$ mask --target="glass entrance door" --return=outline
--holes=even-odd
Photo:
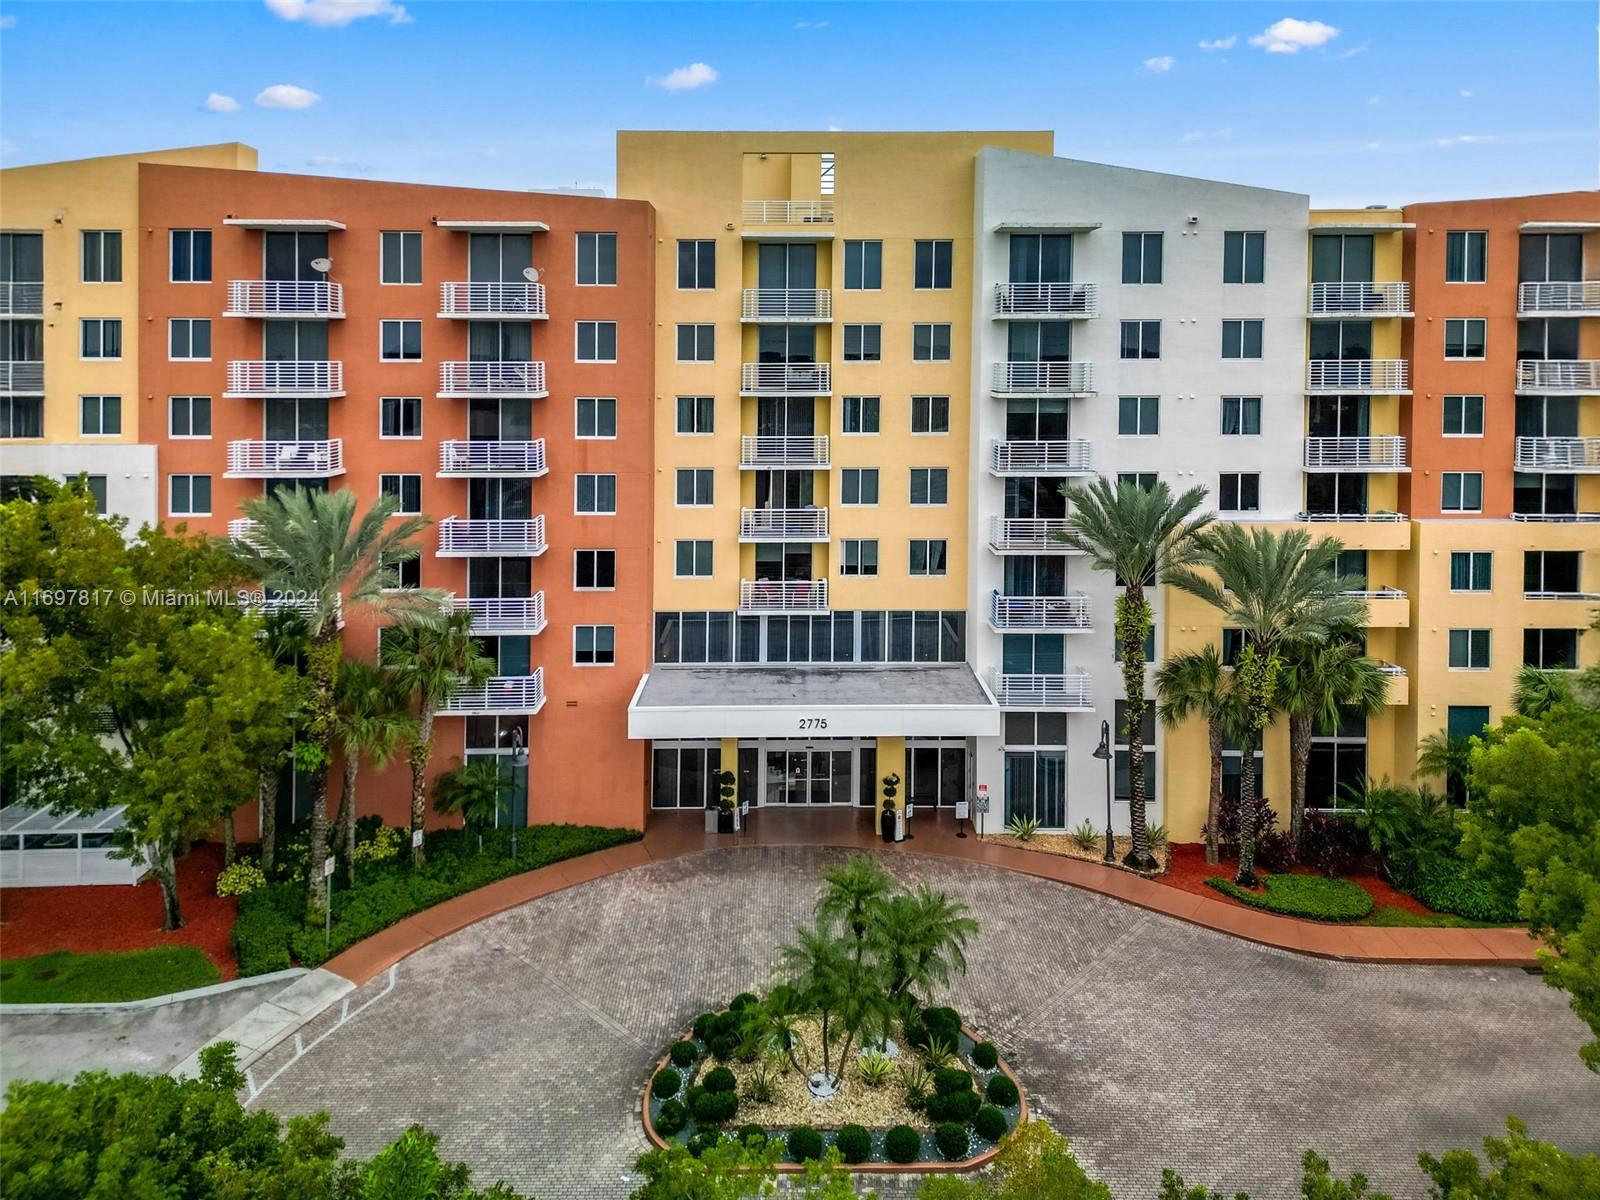
[[[908,796],[911,804],[938,807],[953,807],[957,801],[966,797],[966,747],[962,742],[949,743],[912,743],[906,748],[910,779]]]
[[[764,772],[760,803],[766,806],[803,806],[848,805],[854,802],[854,750],[850,742],[821,747],[811,744],[768,742],[763,745]]]

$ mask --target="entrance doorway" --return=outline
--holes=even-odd
[[[958,739],[908,740],[906,753],[908,774],[907,797],[912,804],[939,807],[952,807],[960,800],[967,798],[967,750],[965,741]]]
[[[762,742],[764,768],[763,785],[760,803],[766,806],[803,806],[846,805],[854,803],[855,746],[852,742],[842,741],[836,743]]]

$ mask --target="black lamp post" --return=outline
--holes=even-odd
[[[1093,757],[1104,761],[1106,774],[1106,803],[1107,811],[1104,862],[1114,864],[1115,858],[1112,819],[1112,770],[1113,754],[1110,741],[1110,726],[1108,721],[1102,720],[1099,746],[1093,751]]]
[[[520,728],[514,728],[512,732],[512,753],[510,757],[510,763],[513,773],[511,783],[515,786],[515,769],[519,767],[526,768],[529,762],[529,755],[523,743],[523,736]],[[517,856],[518,826],[513,822],[511,841],[511,856],[514,861]]]

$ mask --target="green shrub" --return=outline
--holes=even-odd
[[[691,1101],[689,1107],[697,1122],[704,1126],[715,1126],[723,1124],[732,1119],[737,1110],[739,1101],[735,1091],[713,1091],[698,1089],[691,1089],[691,1094],[700,1091]]]
[[[973,1127],[978,1136],[990,1142],[997,1142],[1009,1131],[1009,1123],[1005,1114],[998,1108],[992,1105],[984,1105],[976,1114],[973,1121]]]
[[[970,1072],[952,1067],[937,1069],[933,1074],[933,1089],[937,1094],[944,1095],[972,1089],[973,1081]]]
[[[925,1109],[929,1119],[935,1123],[949,1121],[964,1123],[972,1121],[983,1100],[975,1090],[964,1091],[932,1096],[928,1099]]]
[[[967,1157],[970,1149],[970,1140],[968,1132],[964,1126],[953,1121],[947,1121],[937,1126],[934,1132],[935,1143],[942,1157],[948,1161],[957,1161]]]
[[[758,1003],[758,997],[751,993],[745,992],[735,996],[729,1005],[729,1012],[736,1014],[742,1013],[744,1009]]]
[[[725,1011],[717,1014],[713,1019],[710,1026],[710,1033],[712,1037],[736,1036],[739,1032],[740,1020],[738,1013],[731,1011]]]
[[[953,1048],[960,1048],[960,1037],[961,1019],[957,1011],[949,1007],[930,1007],[921,1010],[921,1021],[926,1028],[929,1037],[943,1040]]]
[[[289,943],[296,927],[283,917],[272,904],[244,901],[241,905],[232,930],[232,943],[241,976],[257,975],[287,969],[291,966]],[[266,894],[264,889],[257,892],[257,896]]]
[[[679,1068],[686,1068],[693,1064],[700,1053],[692,1041],[678,1041],[672,1045],[669,1053],[672,1063]]]
[[[717,1014],[711,1012],[707,1012],[696,1016],[692,1024],[693,1037],[702,1041],[707,1041],[711,1034],[711,1027]]]
[[[902,1023],[902,1032],[907,1043],[911,1046],[921,1049],[927,1045],[928,1031],[918,1016],[912,1015],[905,1018]]]
[[[266,876],[255,862],[243,858],[222,869],[216,881],[216,893],[219,897],[236,896],[244,896],[267,885]]]
[[[1255,907],[1282,914],[1333,922],[1360,920],[1373,910],[1373,900],[1368,892],[1352,881],[1315,876],[1284,874],[1279,873],[1265,876],[1265,893],[1252,892],[1238,887],[1230,880],[1220,877],[1207,878],[1206,883],[1217,891]]]
[[[721,1139],[722,1135],[719,1131],[710,1130],[696,1133],[687,1142],[686,1147],[691,1156],[699,1159],[706,1151],[715,1147]]]
[[[766,1130],[761,1126],[753,1123],[741,1126],[738,1132],[738,1140],[748,1146],[758,1146],[764,1144],[767,1139]]]
[[[990,1102],[1001,1107],[1010,1107],[1019,1103],[1019,1089],[1012,1079],[1003,1074],[997,1074],[989,1079],[986,1089],[986,1094]]]
[[[652,1094],[659,1099],[666,1099],[676,1095],[682,1086],[682,1078],[679,1072],[673,1068],[667,1067],[660,1070],[655,1074],[652,1084]]]
[[[1514,881],[1504,881],[1493,875],[1480,875],[1470,863],[1452,855],[1438,855],[1425,858],[1418,864],[1413,895],[1431,910],[1453,914],[1473,920],[1491,922],[1513,922],[1518,920],[1517,901],[1518,888]]]
[[[682,1130],[688,1122],[688,1113],[684,1104],[676,1099],[669,1099],[663,1102],[653,1121],[656,1132],[664,1138],[670,1138]]]
[[[838,1130],[835,1142],[843,1162],[852,1164],[864,1162],[870,1157],[872,1148],[872,1135],[866,1128],[857,1124],[846,1124]]]
[[[732,1071],[725,1067],[718,1066],[706,1073],[702,1080],[702,1084],[708,1092],[715,1093],[730,1092],[735,1090],[737,1086],[737,1081]]]
[[[997,1049],[992,1042],[984,1041],[974,1045],[970,1056],[974,1065],[983,1070],[994,1070],[998,1063],[998,1054]]]
[[[884,1145],[884,1154],[889,1161],[897,1163],[909,1163],[917,1160],[921,1152],[921,1135],[909,1125],[900,1124],[892,1127],[886,1133]]]
[[[807,1125],[793,1127],[789,1132],[786,1141],[789,1157],[796,1162],[802,1162],[813,1159],[821,1160],[823,1152],[823,1139],[819,1131]]]
[[[714,1034],[710,1040],[709,1047],[713,1056],[720,1062],[725,1062],[733,1057],[738,1048],[739,1040],[735,1034]]]

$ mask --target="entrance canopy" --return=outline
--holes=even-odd
[[[934,736],[981,737],[1000,734],[1000,711],[995,698],[967,664],[885,665],[858,666],[752,667],[659,665],[642,678],[628,708],[628,734],[632,739]]]

